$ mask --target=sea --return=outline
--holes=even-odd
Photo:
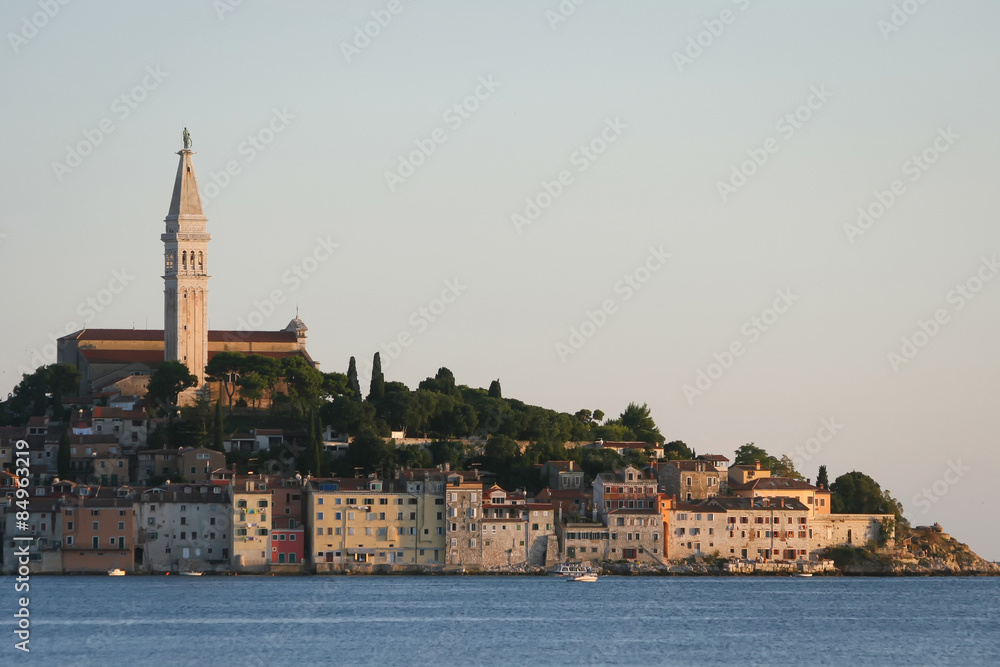
[[[473,576],[185,577],[177,576],[75,577],[35,576],[30,580],[30,654],[13,649],[16,638],[8,631],[0,652],[0,665],[238,665],[242,667],[293,665],[576,665],[907,665],[1000,665],[1000,578],[690,577],[601,577],[596,583],[575,583],[557,577]],[[18,602],[13,579],[7,577],[0,603],[15,612]],[[0,607],[10,629],[11,616]]]

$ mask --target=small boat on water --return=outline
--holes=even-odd
[[[589,572],[589,569],[578,563],[562,563],[556,569],[551,571],[550,574],[562,577],[572,577]]]
[[[202,576],[203,572],[197,571],[180,571],[179,570],[178,575],[183,576]]]
[[[792,575],[793,577],[802,578],[809,578],[813,576],[813,574],[811,573],[797,573]]]
[[[115,568],[108,571],[108,576],[125,576],[126,572],[122,569],[118,568]]]
[[[598,581],[598,575],[591,572],[587,572],[584,573],[569,577],[566,581],[575,582],[583,582],[592,583]]]

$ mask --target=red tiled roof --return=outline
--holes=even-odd
[[[164,330],[134,329],[85,329],[63,336],[58,340],[78,340],[139,341],[160,342],[164,340]],[[297,334],[293,331],[241,331],[227,330],[213,331],[209,330],[208,335],[209,342],[297,342]]]

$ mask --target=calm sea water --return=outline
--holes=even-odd
[[[604,577],[594,584],[569,583],[554,577],[137,577],[104,577],[35,577],[31,583],[32,636],[30,657],[13,650],[10,633],[0,648],[0,664],[87,665],[383,665],[570,665],[607,664],[654,665],[997,665],[1000,661],[1000,579],[710,578],[648,578]],[[7,578],[2,603],[14,611],[13,581]]]

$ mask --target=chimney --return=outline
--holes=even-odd
[[[761,465],[759,460],[755,460],[755,464],[756,470],[760,470],[761,469]]]
[[[783,508],[785,507],[785,500],[783,496],[780,500],[780,507]]]

